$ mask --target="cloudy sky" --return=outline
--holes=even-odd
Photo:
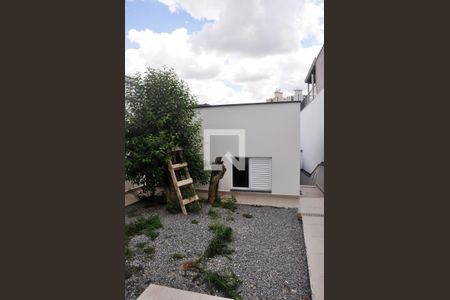
[[[193,93],[197,95],[200,103],[218,104],[235,103],[262,102],[271,97],[276,88],[281,88],[285,95],[292,95],[295,88],[307,89],[304,79],[313,60],[317,55],[324,42],[324,0],[156,0],[126,0],[125,7],[126,20],[125,55],[125,72],[130,75],[149,67],[158,68],[164,65],[171,67],[188,83]]]

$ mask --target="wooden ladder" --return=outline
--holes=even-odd
[[[171,181],[174,188],[178,197],[181,209],[184,215],[188,215],[185,206],[186,205],[195,201],[200,200],[197,194],[189,198],[184,199],[181,192],[180,187],[185,186],[190,186],[195,193],[195,191],[193,184],[193,180],[190,175],[188,168],[188,162],[180,162],[184,160],[183,153],[183,149],[180,147],[176,147],[172,152],[172,156],[169,162],[168,167],[170,175],[172,180]],[[183,169],[186,176],[180,176],[181,180],[177,179],[176,172]],[[178,153],[181,161],[178,162],[177,153]],[[172,160],[174,157],[175,161],[173,163]]]

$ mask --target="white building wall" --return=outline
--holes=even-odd
[[[203,129],[245,129],[246,143],[245,153],[246,157],[272,157],[272,194],[299,196],[300,170],[300,104],[296,102],[282,102],[280,103],[273,103],[253,105],[222,106],[202,107],[197,109],[202,119]],[[238,156],[237,137],[214,137],[211,141],[211,161],[217,156],[221,156],[228,152]],[[220,191],[229,191],[232,187],[232,165],[225,159],[227,171],[219,186]]]
[[[316,73],[315,77],[317,92],[318,93],[324,89],[324,81],[325,77],[324,70],[324,48],[323,46],[320,52],[317,57],[316,63]]]
[[[308,172],[311,173],[318,164],[324,160],[324,88],[316,97],[314,100],[301,111],[301,119],[300,134],[302,154],[302,168]]]

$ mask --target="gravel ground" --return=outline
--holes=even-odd
[[[220,212],[220,221],[233,228],[233,241],[230,246],[236,251],[228,258],[220,256],[210,259],[207,264],[208,269],[212,271],[221,271],[232,270],[242,281],[239,291],[243,299],[247,300],[258,299],[309,299],[310,291],[302,224],[297,219],[297,210],[280,208],[242,205],[238,205],[238,209],[234,212],[221,208],[214,208]],[[144,235],[134,236],[130,241],[129,246],[136,254],[126,261],[126,265],[143,267],[141,271],[137,272],[125,281],[126,289],[125,295],[126,299],[135,299],[152,283],[205,294],[209,293],[207,287],[198,282],[191,282],[194,275],[188,271],[186,277],[180,267],[183,262],[189,260],[195,260],[206,248],[213,235],[208,226],[213,222],[207,212],[211,205],[203,204],[202,212],[196,213],[189,213],[187,217],[180,214],[172,215],[166,212],[163,206],[146,207],[140,202],[126,208],[134,217],[125,217],[126,224],[138,216],[159,215],[163,228],[159,229],[160,235],[153,241]],[[155,251],[153,258],[138,253],[136,244],[143,242],[154,247]],[[176,252],[186,256],[182,259],[171,258]],[[253,218],[243,217],[244,213],[251,214]],[[193,219],[198,220],[198,224],[191,224]]]

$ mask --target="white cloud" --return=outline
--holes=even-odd
[[[132,29],[128,33],[128,39],[140,46],[136,49],[127,49],[125,57],[126,69],[127,73],[133,73],[145,70],[147,66],[158,68],[164,65],[171,67],[178,71],[181,76],[186,79],[195,78],[199,79],[214,78],[220,73],[220,65],[215,56],[205,53],[195,53],[191,50],[192,46],[188,41],[189,37],[186,28],[181,28],[169,33],[155,33],[148,29],[141,31]]]
[[[229,0],[225,1],[209,0],[158,0],[167,5],[172,12],[184,10],[197,19],[207,19],[216,21],[206,24],[202,30],[191,37],[194,46],[227,53],[233,52],[248,55],[263,55],[281,53],[297,50],[300,46],[300,41],[306,38],[311,37],[319,43],[323,43],[323,2],[311,0],[282,0],[278,1],[268,0]]]
[[[227,4],[221,12],[219,18],[216,22],[206,24],[200,32],[193,34],[192,39],[194,46],[201,48],[214,50],[219,52],[236,53],[244,55],[259,56],[271,54],[284,53],[297,50],[300,46],[300,42],[302,38],[302,31],[299,31],[301,11],[304,5],[303,0],[285,0],[281,1],[265,0],[248,0],[244,3],[239,0],[223,1]]]
[[[291,0],[277,1],[267,0],[230,1],[186,0],[159,0],[175,13],[182,9],[195,18],[214,20],[214,22],[205,24],[201,31],[190,35],[184,27],[169,33],[155,33],[150,30],[130,30],[127,35],[128,39],[139,46],[135,49],[127,49],[125,54],[127,74],[142,71],[147,67],[157,68],[166,65],[175,69],[180,76],[188,82],[194,94],[198,95],[201,103],[217,104],[223,103],[261,102],[273,95],[274,88],[280,88],[287,94],[292,94],[294,88],[305,88],[304,79],[313,59],[318,53],[323,42],[323,2],[315,3],[311,0],[305,2]],[[303,49],[300,41],[305,38],[319,43]],[[241,89],[232,89],[237,85]]]
[[[230,87],[226,85],[224,81],[215,79],[206,81],[193,79],[188,79],[190,80],[186,80],[190,87],[193,93],[199,97],[199,103],[220,104],[240,103],[251,102],[255,101],[251,101],[252,97],[248,91],[237,92]]]
[[[324,3],[321,1],[316,1],[310,0],[305,3],[305,6],[301,14],[300,21],[300,30],[303,32],[304,38],[312,36],[321,45],[324,41]]]
[[[168,6],[169,10],[174,14],[180,10],[184,10],[190,14],[194,18],[200,20],[208,19],[209,20],[218,20],[221,12],[227,4],[227,1],[209,0],[157,0],[160,2]]]

